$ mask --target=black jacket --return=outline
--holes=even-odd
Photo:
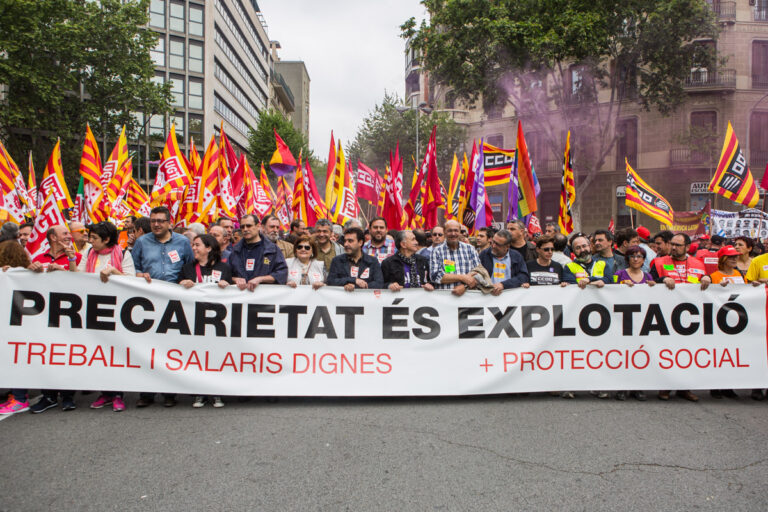
[[[381,266],[385,287],[392,283],[397,283],[401,286],[405,286],[405,276],[403,263],[401,259],[395,255],[386,258],[382,263]],[[416,262],[416,267],[415,271],[418,272],[419,278],[421,284],[429,283],[430,269],[430,260],[424,256],[415,253],[413,256]],[[415,270],[411,269],[412,273]]]
[[[357,277],[367,282],[369,289],[379,289],[384,287],[381,267],[375,257],[362,254],[361,259],[357,262],[358,270]],[[329,286],[343,286],[349,283],[356,284],[356,278],[351,276],[351,267],[350,262],[346,254],[333,257],[326,282]]]

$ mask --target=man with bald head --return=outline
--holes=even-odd
[[[90,247],[88,241],[88,236],[85,225],[80,222],[73,221],[69,223],[69,230],[72,235],[72,241],[78,253],[84,254]]]
[[[49,244],[49,249],[46,253],[37,255],[28,268],[36,272],[67,271],[76,272],[82,257],[81,253],[76,252],[73,242],[73,237],[66,225],[57,225],[50,228],[45,234]],[[43,390],[43,396],[37,403],[30,408],[32,413],[38,414],[58,405],[58,396],[60,392],[62,399],[62,410],[69,411],[76,409],[74,398],[75,390]]]
[[[444,225],[445,242],[433,248],[430,258],[430,271],[431,279],[436,289],[452,289],[454,294],[458,296],[463,295],[468,288],[476,288],[477,282],[469,273],[480,264],[477,252],[474,247],[469,244],[460,241],[462,226],[456,220],[449,220]]]
[[[229,245],[229,235],[225,227],[218,225],[214,225],[209,228],[209,234],[213,236],[216,240],[219,245],[221,252],[221,261],[225,263],[227,262],[231,253],[231,249],[228,249]]]

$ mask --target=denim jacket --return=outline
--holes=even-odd
[[[153,233],[148,233],[142,236],[135,242],[132,252],[136,273],[149,273],[151,278],[170,282],[178,282],[182,267],[193,259],[193,255],[189,241],[185,236],[171,231],[171,238],[163,243],[159,242]]]

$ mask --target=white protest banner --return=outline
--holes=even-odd
[[[0,316],[5,323],[0,336],[0,385],[7,387],[101,389],[223,395],[323,395],[328,396],[449,395],[561,390],[768,388],[768,352],[766,348],[766,288],[747,285],[712,286],[704,293],[695,285],[679,285],[675,288],[613,285],[599,290],[549,286],[509,290],[496,297],[468,291],[462,298],[445,291],[404,290],[398,293],[375,289],[347,292],[342,289],[261,285],[253,292],[200,284],[188,290],[174,284],[129,277],[113,277],[104,285],[96,275],[61,272],[48,276],[21,270],[0,271]]]
[[[753,208],[749,208],[738,212],[730,212],[719,210],[711,210],[711,233],[715,234],[728,238],[733,238],[739,236],[745,236],[751,238],[768,238],[768,214],[760,210]]]

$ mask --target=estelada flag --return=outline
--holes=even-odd
[[[715,175],[709,185],[709,191],[717,193],[735,202],[753,207],[759,202],[759,193],[743,153],[729,121],[723,148]]]
[[[502,149],[489,144],[483,141],[482,149],[484,157],[484,165],[485,187],[507,184],[510,180],[510,175],[515,156],[516,149]]]
[[[274,132],[276,141],[276,149],[269,163],[270,167],[278,177],[283,176],[292,172],[296,169],[297,165],[296,161],[286,144],[275,130]]]
[[[625,157],[627,176],[626,197],[625,202],[626,206],[637,210],[665,224],[671,225],[673,218],[673,210],[667,200],[643,181],[631,167]]]

